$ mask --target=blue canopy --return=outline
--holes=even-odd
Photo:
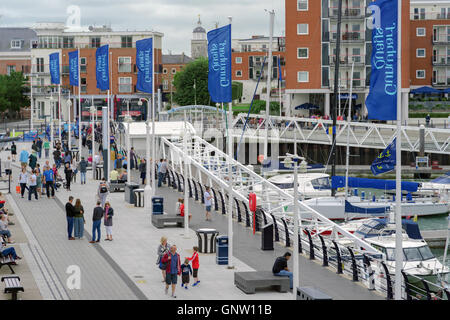
[[[369,188],[385,190],[392,190],[396,189],[396,181],[394,180],[372,179],[362,178],[348,177],[348,186],[354,188]],[[415,192],[417,191],[420,184],[415,182],[401,182],[402,191]],[[345,187],[345,176],[332,176],[332,188],[336,189]]]
[[[345,212],[348,213],[354,213],[373,214],[375,215],[384,214],[390,211],[390,207],[370,208],[366,208],[358,207],[353,205],[347,201],[345,201]]]
[[[431,181],[432,183],[445,184],[450,184],[450,171],[444,175],[437,178]]]
[[[450,93],[450,88],[445,88],[447,89],[442,89],[442,92],[445,93]]]
[[[425,86],[423,87],[418,88],[410,91],[412,92],[410,93],[417,94],[436,93],[443,93],[443,91],[435,89],[430,87]]]
[[[311,103],[305,103],[301,105],[295,107],[295,110],[304,109],[312,110],[313,109],[319,109],[319,106],[315,105]]]

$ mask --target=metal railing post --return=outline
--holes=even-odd
[[[403,276],[405,285],[405,290],[407,298],[408,301],[412,300],[411,291],[411,290],[409,282],[407,278],[407,276],[403,270],[401,272]]]
[[[309,230],[307,229],[305,229],[305,231],[307,234],[309,241],[309,256],[310,260],[314,260],[315,258],[314,251],[314,247],[311,235]]]
[[[275,241],[278,242],[279,240],[279,234],[277,222],[273,214],[271,214],[272,220],[273,220],[274,228]]]
[[[285,243],[286,241],[286,247],[290,247],[290,244],[289,231],[287,227],[287,224],[284,218],[281,218],[282,223],[283,222],[285,230],[286,236]]]
[[[341,274],[343,273],[342,262],[339,248],[335,240],[332,240],[332,241],[334,245],[337,257],[337,274]]]
[[[250,221],[249,211],[247,206],[246,203],[243,202],[245,211],[246,221],[246,227],[250,227],[251,226]]]
[[[323,262],[322,266],[327,267],[328,265],[328,258],[326,245],[324,240],[322,236],[320,234],[318,235],[321,241],[322,246],[323,258]]]
[[[358,282],[358,271],[355,257],[353,251],[350,247],[347,247],[347,248],[350,253],[352,261],[352,280],[356,282],[357,280]]]
[[[387,285],[387,300],[392,300],[393,298],[393,291],[392,287],[391,278],[388,270],[387,267],[383,261],[381,263],[385,272]]]

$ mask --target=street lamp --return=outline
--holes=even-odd
[[[304,162],[304,158],[294,155],[287,153],[285,158],[283,162],[286,168],[290,168],[294,165],[294,204],[293,208],[294,222],[294,246],[293,253],[294,257],[293,268],[293,299],[296,300],[297,291],[297,287],[299,283],[299,251],[298,253],[299,245],[299,225],[301,225],[301,220],[299,223],[299,215],[298,204],[299,200],[298,197],[298,171],[297,160],[302,160],[301,166],[303,167],[307,164]]]
[[[130,152],[131,147],[130,138],[130,125],[132,121],[132,119],[129,113],[129,109],[128,112],[126,116],[124,118],[124,122],[127,123],[126,141],[127,155],[128,160],[127,161],[127,184],[130,185],[131,181],[131,169],[130,171],[131,165],[131,161]]]
[[[72,102],[69,98],[67,101],[68,111],[68,150],[70,154],[71,146],[71,124],[70,113]],[[81,153],[81,150],[80,151]]]
[[[93,179],[95,179],[96,170],[95,153],[95,128],[94,115],[96,112],[96,108],[93,104],[90,108],[91,119],[92,131],[91,129],[92,139],[92,163]],[[79,125],[81,125],[81,123],[79,120]],[[81,113],[80,115],[80,121],[81,119]],[[80,151],[80,157],[81,155],[81,149]],[[80,139],[82,138],[80,137],[79,137]]]
[[[141,106],[143,105],[142,100],[145,100],[147,103],[147,110],[146,133],[146,185],[144,189],[144,198],[145,198],[144,202],[147,209],[151,209],[151,198],[155,193],[155,182],[154,167],[155,163],[154,136],[155,129],[154,116],[152,118],[152,135],[151,139],[152,143],[152,153],[153,159],[151,168],[150,166],[150,155],[149,138],[150,134],[149,129],[150,120],[149,122],[150,108],[150,103],[149,99],[144,98],[140,98],[137,105]],[[150,177],[153,177],[152,188],[150,185]]]
[[[50,152],[52,157],[53,151],[53,145],[54,141],[53,140],[54,136],[53,131],[53,112],[54,107],[53,102],[54,100],[52,94],[49,99],[50,101],[50,121]]]

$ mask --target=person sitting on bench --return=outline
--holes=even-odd
[[[290,287],[292,290],[293,286],[293,273],[288,269],[287,264],[287,263],[291,256],[291,253],[287,252],[281,257],[278,257],[275,262],[273,266],[272,271],[275,276],[288,277],[289,277],[290,283]]]
[[[0,234],[1,236],[5,236],[7,238],[7,242],[10,243],[14,243],[11,239],[11,233],[8,229],[8,226],[7,215],[3,214],[0,217]]]
[[[127,181],[127,171],[125,170],[119,175],[118,180],[118,182],[121,183],[126,183]]]
[[[110,181],[113,182],[117,182],[118,180],[119,174],[117,170],[115,169],[113,169],[110,173]]]
[[[11,256],[13,260],[18,260],[23,259],[19,256],[18,256],[16,252],[14,247],[11,247],[5,248],[6,244],[2,240],[0,251],[1,253],[4,257]],[[15,264],[14,262],[13,264]]]

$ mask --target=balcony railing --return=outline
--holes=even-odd
[[[361,31],[345,31],[341,33],[341,40],[345,42],[361,42],[365,41],[365,33]],[[332,37],[331,41],[334,42],[338,41],[337,40],[337,32],[335,31],[333,32],[332,33]]]
[[[342,18],[345,19],[364,19],[365,17],[365,7],[343,7],[342,10]],[[329,14],[330,18],[334,20],[338,18],[338,8],[334,7],[330,7],[332,8],[329,8]]]
[[[366,85],[366,79],[362,78],[354,78],[353,81],[353,88],[364,88]],[[340,78],[339,80],[341,89],[348,89],[350,88],[350,84],[352,79],[348,78]],[[334,87],[334,79],[332,78],[330,78],[330,89],[333,89]]]
[[[435,35],[432,40],[433,44],[446,44],[446,45],[450,43],[450,35],[446,33],[439,33]]]
[[[365,63],[365,55],[341,55],[340,58],[340,64],[345,65],[352,65],[353,61],[355,64],[356,65],[364,65]],[[334,65],[336,64],[336,60],[337,60],[335,55],[331,55],[331,64]]]
[[[446,20],[450,19],[450,12],[446,13],[426,12],[424,13],[411,13],[410,15],[410,19],[413,20]]]
[[[450,66],[450,56],[446,55],[433,55],[432,60],[432,64],[436,66]]]

